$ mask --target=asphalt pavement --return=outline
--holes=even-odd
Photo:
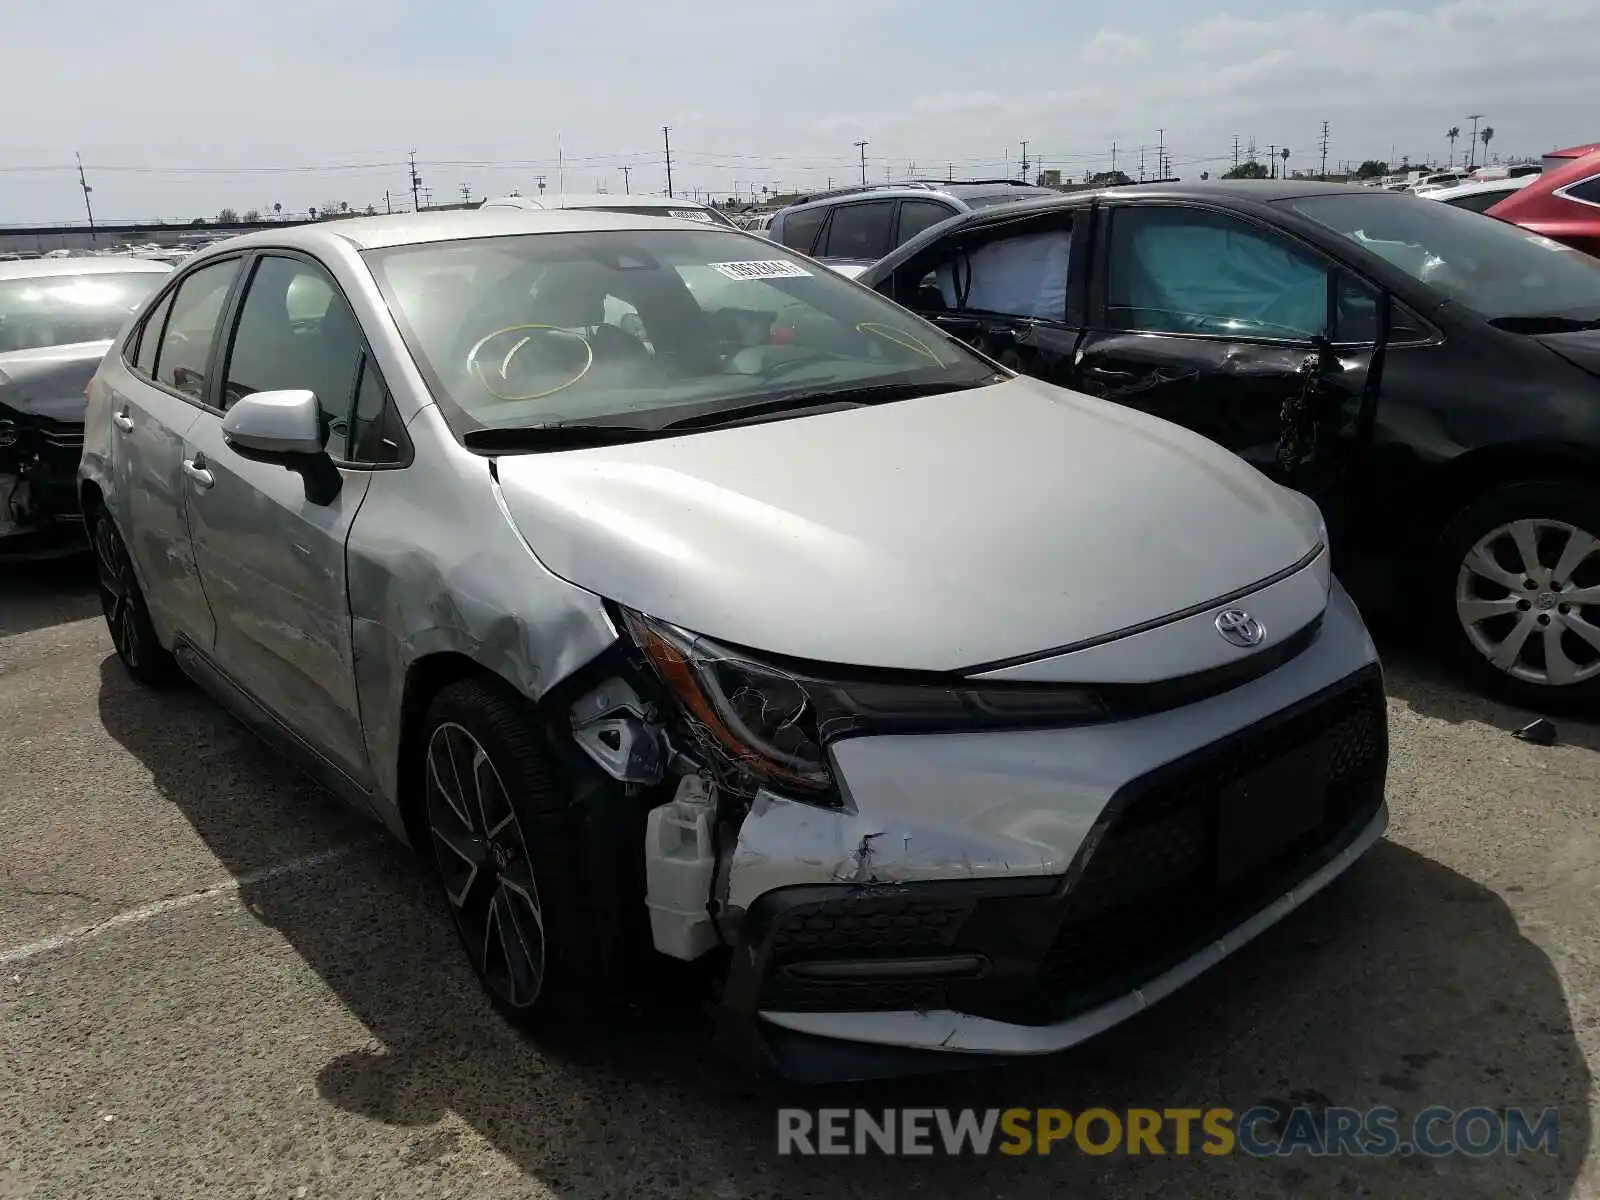
[[[1600,1058],[1600,727],[1560,719],[1558,744],[1539,748],[1509,735],[1530,716],[1469,695],[1406,650],[1403,632],[1385,638],[1393,748],[1388,838],[1329,890],[1180,994],[1076,1052],[999,1071],[803,1093],[754,1080],[715,1055],[696,1009],[642,993],[606,1028],[545,1042],[516,1033],[495,1017],[465,965],[423,863],[296,774],[193,689],[154,694],[131,682],[112,653],[86,571],[73,565],[0,571],[0,1197],[694,1197],[908,1197],[1161,1196],[1600,1197],[1600,1153],[1592,1152]],[[981,1159],[779,1158],[775,1148],[779,1105],[1245,1109],[1264,1101],[1279,1105],[1558,1109],[1558,1151],[1482,1157],[1281,1158],[1080,1154]]]

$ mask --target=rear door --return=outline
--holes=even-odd
[[[216,350],[222,315],[242,265],[238,257],[204,264],[182,275],[139,326],[137,337],[128,341],[127,377],[112,376],[112,510],[138,572],[145,598],[158,629],[204,647],[214,639],[214,621],[197,574],[185,512],[184,439],[204,411],[206,384]]]
[[[200,577],[217,619],[210,654],[216,666],[281,724],[365,789],[371,781],[355,692],[345,550],[350,527],[366,493],[369,472],[349,464],[353,404],[359,388],[382,395],[384,389],[349,306],[329,272],[309,258],[272,250],[251,261],[246,286],[233,311],[215,394],[219,410],[256,391],[304,388],[315,392],[323,411],[327,456],[302,460],[259,457],[231,445],[223,435],[221,413],[207,413],[188,430],[184,451],[189,519]]]
[[[1332,526],[1340,523],[1377,396],[1374,364],[1379,342],[1379,293],[1312,247],[1267,225],[1228,211],[1167,203],[1117,205],[1102,210],[1089,318],[1070,382],[1085,391],[1184,425],[1231,449],[1274,478],[1319,500]]]

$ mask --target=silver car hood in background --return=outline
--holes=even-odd
[[[85,389],[113,341],[106,340],[0,353],[0,405],[18,412],[57,421],[82,423],[86,404]]]
[[[603,596],[725,642],[821,662],[945,671],[1046,652],[1205,604],[1283,571],[1305,557],[1320,538],[1314,510],[1217,445],[1166,422],[1024,377],[992,386],[877,406],[604,448],[505,456],[497,466],[507,508],[535,553],[553,573]]]

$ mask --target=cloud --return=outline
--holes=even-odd
[[[557,10],[510,0],[235,0],[167,0],[128,22],[121,0],[11,0],[6,15],[7,94],[29,100],[0,134],[0,221],[73,220],[82,209],[72,155],[82,151],[102,216],[189,216],[282,203],[290,210],[341,199],[359,207],[409,195],[408,150],[433,196],[529,189],[540,174],[554,184],[557,134],[565,143],[569,187],[622,189],[621,165],[629,165],[634,191],[665,186],[661,126],[671,125],[675,180],[681,188],[813,187],[859,170],[855,141],[867,138],[871,178],[918,168],[988,176],[1014,167],[1028,138],[1030,158],[1072,176],[1107,167],[1113,140],[1123,167],[1163,139],[1182,175],[1230,160],[1233,136],[1292,147],[1301,166],[1330,122],[1330,159],[1445,154],[1444,130],[1470,112],[1490,113],[1498,151],[1534,153],[1591,138],[1600,90],[1590,61],[1600,38],[1600,4],[1586,0],[1306,0],[1310,6],[1263,16],[1251,0],[1212,0],[1204,10],[1177,0],[1014,0],[1001,19],[953,0],[818,0],[802,6],[695,0],[598,0]]]
[[[1101,30],[1085,44],[1081,53],[1084,60],[1091,63],[1103,63],[1115,66],[1126,66],[1145,61],[1149,56],[1149,43],[1144,39],[1113,29],[1108,28]]]

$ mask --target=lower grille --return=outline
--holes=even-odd
[[[1375,680],[1336,696],[1270,729],[1157,774],[1141,785],[1107,826],[1070,887],[1062,925],[1041,967],[1040,985],[1058,1016],[1085,1009],[1152,977],[1194,953],[1280,893],[1287,879],[1368,809],[1376,810],[1387,760],[1386,712],[1381,684]],[[1217,881],[1217,837],[1221,796],[1236,780],[1315,743],[1326,749],[1329,772],[1322,821],[1241,876],[1224,884]]]

